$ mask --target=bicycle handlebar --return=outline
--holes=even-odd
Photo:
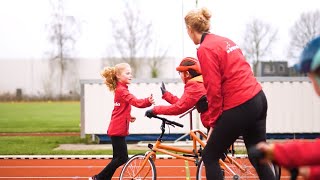
[[[154,115],[151,117],[156,118],[162,120],[164,123],[170,125],[174,127],[174,126],[178,126],[182,128],[184,127],[184,125],[176,122],[175,121],[171,121],[165,118],[157,116],[158,115]]]

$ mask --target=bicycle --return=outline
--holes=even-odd
[[[196,178],[197,180],[206,179],[205,173],[205,169],[201,156],[202,150],[206,143],[200,138],[206,139],[207,138],[206,134],[199,130],[190,130],[189,134],[192,140],[192,148],[181,148],[162,144],[163,140],[163,136],[165,132],[165,125],[169,125],[173,127],[177,126],[179,127],[183,127],[183,125],[179,123],[172,121],[168,120],[165,118],[157,116],[152,117],[162,120],[160,128],[161,129],[161,133],[155,143],[156,144],[148,144],[148,148],[152,151],[148,151],[144,154],[137,154],[131,157],[123,166],[120,176],[121,180],[127,179],[136,180],[147,179],[156,180],[157,175],[155,166],[156,154],[158,152],[169,155],[178,159],[183,159],[189,161],[194,162],[197,167]],[[223,172],[225,179],[230,179],[237,180],[244,177],[251,177],[256,174],[250,170],[251,165],[245,165],[245,163],[241,164],[236,161],[234,157],[224,153],[225,157],[224,160],[220,159],[219,163]],[[172,152],[185,153],[183,154],[177,154]],[[233,152],[235,150],[232,148]]]

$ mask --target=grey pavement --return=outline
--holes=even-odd
[[[60,146],[54,149],[55,150],[110,150],[112,149],[112,145],[110,144],[61,144]],[[139,146],[135,144],[128,144],[128,149],[131,150],[148,150],[147,146],[143,147]]]
[[[54,149],[56,150],[112,150],[112,145],[110,144],[62,144],[58,147]],[[155,143],[154,141],[150,142],[142,142],[144,141],[133,144],[128,144],[128,150],[143,150],[147,151],[151,149],[147,148],[149,143],[153,144]],[[169,142],[164,142],[163,144],[171,146],[179,147],[184,148],[191,148],[192,146],[192,141],[183,141],[171,142],[167,141]],[[239,148],[244,148],[244,144],[240,142],[238,144],[237,141],[234,145]],[[269,142],[282,142],[287,140],[269,140]]]
[[[54,149],[55,150],[112,150],[112,145],[110,144],[61,144],[60,146]],[[154,142],[154,141],[152,142],[140,142],[133,144],[128,144],[128,150],[151,150],[147,147],[149,143],[153,144]],[[169,145],[173,145],[177,147],[187,147],[191,148],[192,146],[192,142],[182,141],[184,142],[167,142],[162,144]]]

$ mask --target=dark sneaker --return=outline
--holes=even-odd
[[[89,177],[89,180],[98,180],[96,175],[95,175],[91,177]]]

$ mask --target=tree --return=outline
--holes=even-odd
[[[71,80],[71,82],[75,82],[72,78],[78,78],[77,74],[75,71],[76,62],[72,55],[77,36],[79,33],[79,28],[78,23],[73,16],[67,16],[64,11],[63,0],[53,1],[55,0],[51,1],[50,0],[53,10],[51,23],[48,25],[49,35],[49,40],[53,47],[51,51],[49,61],[50,59],[50,83],[54,83],[54,78],[59,78],[58,82],[59,92],[60,97],[62,96],[64,87],[64,81],[66,85],[70,85],[68,82],[63,80]],[[69,75],[68,78],[65,76]]]
[[[270,25],[258,19],[253,19],[251,22],[246,25],[246,31],[244,38],[243,49],[244,53],[248,60],[252,63],[253,69],[254,74],[256,75],[257,71],[257,66],[260,60],[271,50],[272,44],[276,41],[277,33],[278,31],[273,29]]]
[[[307,43],[308,42],[315,37],[320,35],[320,11],[318,10],[314,10],[316,11],[305,12],[300,15],[300,17],[294,24],[290,29],[290,37],[291,37],[289,50],[288,51],[288,56],[291,58],[298,58],[298,57],[300,53]]]
[[[148,64],[151,70],[151,76],[152,78],[156,78],[159,77],[159,71],[163,63],[163,61],[166,57],[166,56],[168,49],[163,50],[163,49],[160,48],[155,44],[152,57],[149,59],[149,63]]]
[[[159,73],[157,69],[160,65],[166,55],[167,50],[162,51],[156,46],[157,44],[154,39],[152,39],[153,32],[152,31],[153,27],[151,21],[146,21],[142,16],[138,8],[134,6],[129,1],[125,3],[125,9],[122,13],[122,15],[116,18],[111,20],[113,30],[112,34],[115,41],[116,52],[118,52],[121,60],[130,64],[132,68],[133,72],[139,71],[140,65],[142,60],[146,59],[151,70],[151,77],[158,77]]]

